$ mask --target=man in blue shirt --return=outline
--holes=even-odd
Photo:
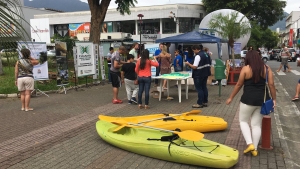
[[[179,50],[175,50],[175,58],[173,63],[175,72],[179,72],[183,70],[183,62],[182,57],[179,53],[180,51]]]
[[[159,49],[155,51],[155,52],[154,56],[158,56],[161,52],[163,47],[163,43],[160,43],[159,45]],[[158,60],[159,66],[157,67],[156,68],[156,76],[159,76],[160,72],[160,67],[161,62],[162,61]],[[158,79],[155,79],[155,87],[159,86],[158,85]]]

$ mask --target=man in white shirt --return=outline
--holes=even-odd
[[[132,48],[129,53],[130,54],[132,54],[134,56],[134,60],[137,60],[138,58],[138,54],[139,44],[135,42],[135,44],[134,42]]]

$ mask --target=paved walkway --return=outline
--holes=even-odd
[[[20,101],[16,98],[0,99],[0,168],[21,169],[35,169],[46,168],[53,169],[72,168],[76,169],[87,168],[138,168],[142,169],[163,168],[202,168],[193,166],[163,161],[131,153],[112,146],[103,141],[98,135],[95,128],[95,124],[98,119],[98,114],[107,114],[113,116],[130,116],[161,113],[181,113],[192,110],[191,105],[196,103],[197,93],[190,88],[188,101],[182,95],[182,102],[178,104],[177,88],[171,87],[171,95],[175,99],[171,101],[163,100],[159,102],[158,99],[150,98],[150,103],[151,109],[145,110],[141,110],[135,105],[127,105],[127,101],[119,105],[115,105],[111,103],[111,85],[99,86],[101,85],[88,88],[82,88],[77,91],[73,90],[68,91],[67,94],[50,94],[50,97],[40,96],[34,97],[31,104],[35,109],[34,111],[26,112],[20,110]],[[239,150],[240,154],[240,158],[238,164],[232,168],[239,169],[273,168],[282,169],[287,168],[284,149],[284,140],[280,139],[277,125],[275,120],[272,120],[272,142],[273,150],[259,150],[259,154],[256,158],[249,155],[243,155],[242,152],[246,147],[245,142],[239,128],[238,115],[239,100],[241,92],[236,96],[231,105],[225,105],[226,98],[229,96],[234,86],[230,86],[222,87],[222,96],[218,97],[218,86],[208,86],[209,90],[209,107],[202,109],[202,115],[216,116],[224,118],[228,123],[228,129],[224,131],[208,133],[205,134],[205,138],[230,146]],[[121,88],[120,95],[125,101],[126,96],[124,87]]]

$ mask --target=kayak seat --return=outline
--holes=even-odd
[[[163,121],[175,121],[176,119],[172,117],[166,117],[168,118],[164,118]]]

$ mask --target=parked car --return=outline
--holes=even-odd
[[[289,51],[291,55],[291,59],[287,60],[290,61],[296,62],[296,58],[297,60],[296,56],[296,52],[294,48],[288,48]],[[281,58],[280,53],[283,51],[283,49],[281,49],[281,50],[278,56],[278,57],[277,61],[281,62]]]
[[[261,52],[261,54],[262,60],[266,63],[269,59],[270,61],[270,54],[269,56],[268,52],[263,52],[265,51]]]
[[[48,50],[47,52],[47,56],[50,57],[55,57],[56,55],[55,50]]]
[[[8,52],[17,52],[15,48],[14,50],[13,48],[11,49],[2,49],[0,52],[2,54]]]
[[[276,59],[276,61],[278,57],[281,50],[282,49],[273,49],[270,55],[270,60],[272,60]]]
[[[247,50],[242,50],[241,53],[241,58],[247,57],[246,56]]]
[[[262,60],[266,63],[269,59],[270,61],[270,55],[269,57],[268,52],[262,51],[261,50],[262,56]],[[245,58],[247,53],[247,50],[242,50],[241,53],[241,58]]]

